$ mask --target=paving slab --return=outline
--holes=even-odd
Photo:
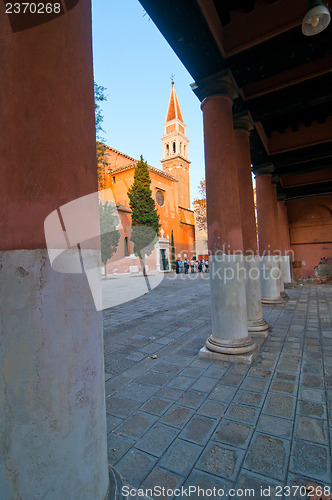
[[[178,430],[165,425],[160,424],[156,424],[136,443],[135,447],[152,455],[159,457],[164,453],[180,432]]]
[[[254,471],[270,478],[282,480],[286,477],[289,451],[291,442],[256,432],[245,461],[245,465],[247,469]]]
[[[234,446],[237,446],[246,450],[253,431],[253,429],[251,426],[246,425],[223,418],[221,422],[218,426],[213,436],[213,440]]]
[[[171,471],[179,474],[183,476],[187,476],[194,466],[203,449],[202,447],[197,445],[181,439],[176,439],[167,450],[163,455],[159,463],[163,467]]]
[[[210,442],[204,451],[200,459],[196,465],[197,468],[224,478],[228,480],[235,480],[236,477],[242,463],[244,455],[244,451],[234,447],[231,447],[221,443]]]

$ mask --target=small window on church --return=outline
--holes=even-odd
[[[186,145],[184,145],[184,156],[186,153]]]
[[[169,153],[169,144],[167,144],[166,147],[166,154],[168,157]]]
[[[116,177],[114,175],[113,177],[112,180],[113,178],[113,183],[117,182],[116,181]]]
[[[177,143],[173,142],[173,153],[177,152],[176,151],[176,144]]]
[[[180,153],[182,153],[182,142],[180,142]]]
[[[129,255],[129,250],[128,237],[125,237],[124,240],[124,253],[125,257],[128,257]]]
[[[164,195],[162,191],[158,190],[156,193],[156,201],[159,206],[163,206],[164,204]]]

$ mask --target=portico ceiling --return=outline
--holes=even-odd
[[[306,0],[216,0],[140,0],[142,5],[190,73],[196,83],[226,70],[230,72],[238,89],[238,97],[234,100],[233,109],[234,114],[249,110],[255,125],[250,139],[253,168],[264,163],[274,163],[279,196],[288,199],[332,192],[332,23],[320,34],[308,37],[302,34],[301,23],[307,9]]]

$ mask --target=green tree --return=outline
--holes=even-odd
[[[140,257],[142,264],[144,277],[146,276],[145,261],[145,254],[148,255],[152,252],[160,228],[159,217],[155,206],[155,202],[152,196],[152,192],[150,188],[151,181],[147,165],[142,156],[135,167],[134,177],[134,181],[128,191],[129,202],[132,213],[132,230],[131,239],[134,244],[134,253]]]
[[[103,127],[102,129],[102,124],[104,117],[101,109],[100,102],[106,101],[107,99],[105,92],[107,89],[104,87],[99,85],[98,86],[96,82],[94,82],[94,88],[95,110],[95,117],[96,135],[96,139],[99,140],[103,140],[102,136],[102,132],[104,132]]]
[[[102,136],[103,129],[102,124],[104,118],[101,107],[100,103],[107,100],[107,98],[105,94],[106,88],[96,84],[98,83],[94,82],[94,89],[95,111],[96,144],[97,171],[98,181],[98,185],[99,189],[104,189],[104,170],[107,166],[107,162],[105,158],[106,145],[103,143],[104,139]]]
[[[117,249],[120,237],[120,233],[116,228],[119,222],[119,219],[115,203],[106,201],[106,202],[99,201],[99,206],[100,227],[101,241],[101,259],[105,269],[105,278],[107,277],[106,266],[108,261],[116,251]]]

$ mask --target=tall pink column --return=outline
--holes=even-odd
[[[282,200],[278,201],[278,202],[278,210],[279,230],[280,244],[281,258],[280,256],[281,262],[280,261],[283,277],[284,283],[289,283],[292,281],[291,272],[290,244],[290,238],[288,217],[286,201]]]
[[[275,167],[271,164],[264,164],[254,168],[256,179],[257,214],[258,224],[258,232],[259,250],[261,262],[261,276],[262,298],[263,304],[274,305],[283,304],[284,302],[280,295],[281,289],[281,272],[279,262],[280,262],[278,212],[276,187],[272,180],[272,174]]]
[[[2,328],[0,334],[0,426],[2,433],[0,448],[0,497],[5,500],[24,498],[28,499],[105,500],[109,491],[104,384],[102,318],[95,308],[85,274],[65,274],[55,271],[50,264],[44,236],[44,219],[61,206],[97,190],[90,0],[79,0],[69,12],[40,25],[38,15],[30,17],[31,27],[24,25],[25,18],[11,19],[16,28],[13,32],[2,3],[0,20],[1,72],[0,86],[1,108],[0,123],[1,159],[0,208],[0,267]],[[85,211],[74,221],[76,229],[85,224]],[[77,247],[74,243],[73,252],[77,254]]]
[[[234,95],[234,88],[227,75],[220,75],[214,79],[209,89],[209,82],[198,83],[198,90],[202,86],[205,99],[202,103],[204,134],[207,204],[208,244],[210,255],[210,276],[212,315],[212,335],[206,340],[206,345],[200,352],[200,356],[223,360],[251,362],[257,353],[257,347],[255,343],[248,335],[247,315],[245,285],[245,265],[243,255],[243,241],[239,189],[232,112],[232,99]]]
[[[261,297],[260,267],[259,263],[257,239],[257,231],[252,180],[251,161],[249,137],[250,131],[254,127],[250,114],[246,112],[234,116],[234,132],[236,152],[239,189],[239,195],[244,251],[246,263],[246,294],[248,325],[248,330],[250,334],[255,336],[266,337],[271,326],[263,319]]]

